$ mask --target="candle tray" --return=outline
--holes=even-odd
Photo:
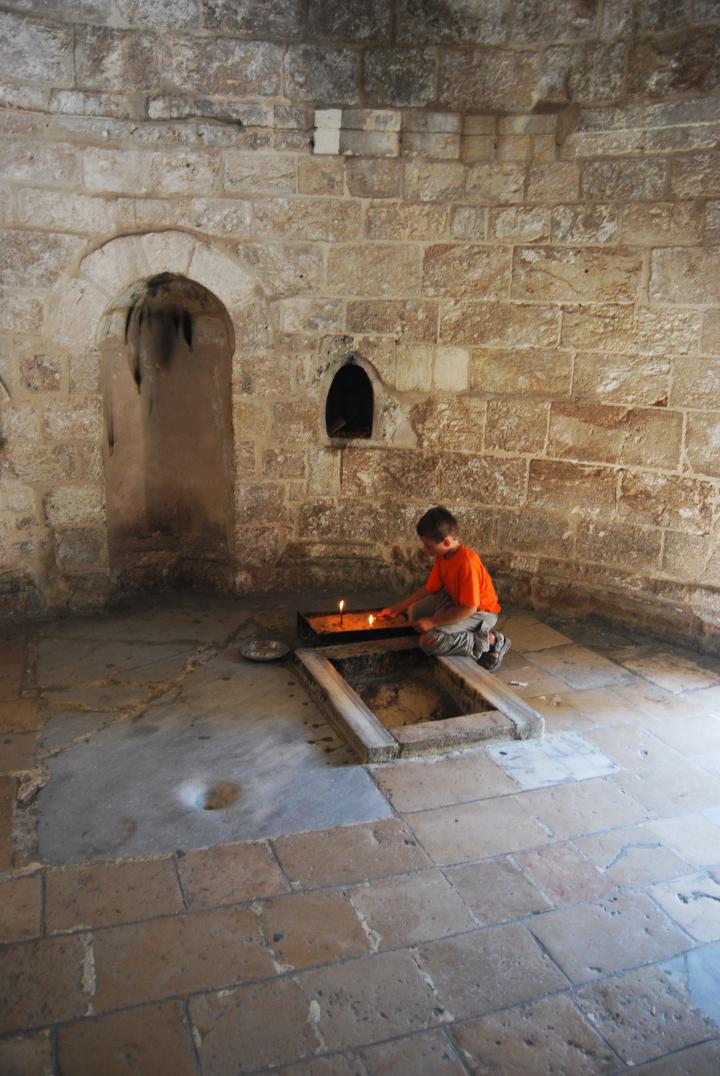
[[[403,615],[368,626],[367,620],[370,613],[377,615],[377,609],[346,610],[343,613],[343,625],[340,627],[340,615],[338,611],[323,611],[297,612],[297,635],[304,644],[312,646],[358,642],[402,636],[414,636],[416,633]]]

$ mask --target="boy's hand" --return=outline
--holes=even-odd
[[[423,617],[413,622],[413,626],[418,629],[423,633],[430,631],[435,626],[431,618]]]
[[[393,607],[386,607],[381,610],[377,615],[378,620],[393,618],[398,615],[398,611]]]

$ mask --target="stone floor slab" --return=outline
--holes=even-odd
[[[547,842],[547,832],[530,817],[523,804],[512,797],[501,797],[496,799],[419,812],[409,815],[407,819],[421,844],[437,865],[448,865],[467,860],[476,860],[538,846]]]
[[[501,668],[496,674],[501,681],[509,685],[518,696],[530,700],[537,695],[549,694],[562,692],[568,689],[567,683],[540,666],[530,659],[534,656],[511,651],[504,660]]]
[[[534,885],[538,887],[555,907],[563,904],[594,901],[608,895],[614,888],[614,884],[591,863],[570,842],[560,842],[538,849],[514,854],[514,860]]]
[[[389,797],[396,810],[403,813],[468,801],[489,798],[516,791],[516,785],[488,754],[485,750],[478,750],[451,757],[413,760],[373,767],[372,772],[380,790]]]
[[[709,715],[686,718],[683,722],[667,721],[654,727],[654,733],[661,742],[682,755],[689,756],[720,752],[720,717]]]
[[[53,1070],[52,1047],[49,1033],[41,1032],[35,1035],[21,1036],[0,1040],[0,1071],[6,1076],[48,1076]]]
[[[33,698],[15,700],[0,702],[0,731],[5,732],[24,732],[37,729],[42,725],[42,714],[37,700]]]
[[[34,764],[34,760],[37,732],[24,732],[0,734],[0,774],[18,773],[32,769]]]
[[[58,1031],[58,1054],[61,1072],[70,1076],[125,1076],[129,1070],[159,1076],[196,1076],[193,1042],[179,1002],[168,1002],[162,1005],[133,1009],[93,1019],[87,1019],[62,1028]]]
[[[619,893],[593,904],[580,904],[537,915],[529,923],[529,928],[552,957],[574,983],[585,983],[618,971],[672,956],[694,944],[686,933],[679,928],[644,894]]]
[[[711,867],[720,861],[720,818],[712,812],[699,812],[651,822],[648,828],[665,844],[690,864],[697,867]]]
[[[630,887],[640,887],[688,874],[688,864],[660,841],[655,833],[646,826],[627,827],[587,837],[575,838],[574,843],[588,860],[601,870],[614,885]]]
[[[572,640],[567,636],[529,614],[513,613],[502,621],[501,626],[503,631],[511,637],[513,649],[525,653],[529,653],[551,647],[571,644]]]
[[[426,1028],[429,1024],[436,1024],[446,1017],[445,1010],[406,949],[388,953],[380,953],[323,969],[302,974],[298,979],[322,1038],[329,1049],[344,1049],[367,1045]]]
[[[662,966],[656,965],[628,972],[589,986],[577,992],[577,1001],[594,1026],[624,1061],[634,1066],[663,1054],[706,1039],[718,1033],[714,1023],[694,1005],[685,984],[672,978]]]
[[[177,868],[183,891],[189,907],[194,910],[247,901],[260,897],[272,896],[287,891],[289,887],[266,842],[244,842],[242,843],[220,845],[214,848],[191,850],[177,858]]]
[[[621,683],[630,679],[627,670],[594,651],[582,646],[572,645],[538,651],[529,656],[529,660],[533,663],[570,686],[579,690],[597,688]]]
[[[567,997],[561,995],[472,1020],[452,1028],[451,1033],[468,1060],[472,1073],[496,1073],[505,1076],[552,1076],[559,1073],[568,1076],[597,1076],[616,1072],[620,1066],[617,1057]]]
[[[665,882],[651,887],[648,892],[674,920],[686,930],[695,940],[703,942],[716,941],[720,939],[720,884],[707,874],[700,873],[678,878],[671,882]]]
[[[617,771],[618,765],[579,733],[567,732],[538,739],[495,745],[487,749],[489,754],[523,789],[533,789],[570,781],[577,781],[608,775]]]
[[[650,652],[641,653],[623,658],[621,663],[629,670],[670,692],[676,694],[719,685],[720,677],[699,665],[694,655],[681,653],[676,649],[653,648]]]
[[[569,983],[554,963],[543,953],[525,927],[518,923],[486,928],[454,938],[436,941],[420,946],[417,951],[418,964],[433,983],[438,998],[456,1019],[484,1014],[534,999],[565,988]]]
[[[522,872],[512,857],[499,857],[484,862],[446,868],[444,873],[478,921],[486,925],[494,925],[552,908],[550,900]]]
[[[183,994],[231,987],[239,983],[272,975],[274,971],[272,959],[263,943],[255,916],[251,910],[243,908],[227,908],[218,910],[192,913],[98,931],[94,937],[94,948],[96,979],[95,1010],[100,1013],[135,1004],[156,1001]]]
[[[362,1060],[348,1053],[334,1053],[291,1065],[287,1068],[282,1070],[284,1076],[336,1076],[367,1076],[368,1070]]]
[[[46,873],[46,925],[49,933],[115,925],[183,911],[183,902],[173,863],[170,859],[68,867],[63,870],[51,870]]]
[[[0,879],[0,943],[19,941],[39,936],[41,932],[42,906],[42,877],[40,872],[12,878]]]
[[[476,928],[478,924],[456,891],[439,870],[428,870],[405,876],[378,880],[353,888],[350,892],[351,898],[378,949],[396,948],[434,939]]]
[[[462,1065],[453,1046],[443,1030],[437,1029],[365,1048],[360,1052],[369,1076],[419,1076],[419,1074],[432,1074],[432,1076],[465,1076],[466,1070]]]
[[[522,796],[523,808],[549,830],[557,838],[570,838],[636,823],[645,819],[646,813],[634,799],[615,786],[611,778],[601,778],[581,782],[525,792]]]
[[[313,1031],[313,1022],[309,1018],[308,1001],[294,979],[284,978],[265,983],[255,984],[219,994],[208,994],[191,999],[189,1009],[194,1035],[198,1044],[198,1052],[203,1072],[215,1076],[232,1076],[290,1062],[315,1053],[322,1044]]]
[[[349,899],[340,892],[332,890],[307,893],[290,894],[265,901],[259,914],[261,926],[265,939],[283,970],[296,970],[331,963],[338,960],[364,955],[371,948],[368,938]]]
[[[597,728],[584,734],[586,739],[621,767],[634,769],[647,766],[662,765],[674,762],[680,763],[682,757],[659,737],[658,733],[641,727],[635,721],[631,725]]]
[[[648,815],[667,817],[701,810],[720,803],[720,784],[715,776],[686,760],[676,764],[667,762],[622,772],[614,777],[612,782],[623,792],[630,796],[644,807]]]
[[[56,1022],[75,1019],[85,1015],[93,998],[86,988],[89,984],[84,974],[88,950],[86,937],[70,937],[45,939],[0,947],[0,1033],[42,1028]]]
[[[677,1052],[673,1054],[634,1069],[634,1072],[646,1076],[716,1076],[720,1070],[720,1037],[712,1040]]]
[[[596,727],[593,717],[574,706],[574,701],[578,693],[572,692],[566,693],[552,693],[534,696],[532,700],[532,707],[545,719],[545,734],[549,736],[565,732],[581,732]]]
[[[376,824],[340,828],[279,838],[272,842],[281,865],[293,884],[305,887],[348,884],[428,866],[430,862],[409,828],[398,819],[387,819]]]

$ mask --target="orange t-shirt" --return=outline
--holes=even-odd
[[[425,589],[432,593],[444,588],[457,606],[474,606],[479,610],[490,612],[500,612],[500,607],[490,575],[476,552],[462,545],[459,550],[451,558],[436,557],[432,568],[425,585]]]

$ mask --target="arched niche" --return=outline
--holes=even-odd
[[[375,395],[372,382],[366,370],[350,355],[335,372],[326,395],[325,414],[325,422],[326,432],[329,437],[348,440],[355,439],[369,439],[373,436]]]
[[[111,587],[122,592],[159,583],[229,585],[232,578],[233,505],[231,375],[234,335],[230,318],[222,302],[204,286],[179,273],[162,272],[127,287],[108,311],[100,345],[105,429],[104,450]]]

